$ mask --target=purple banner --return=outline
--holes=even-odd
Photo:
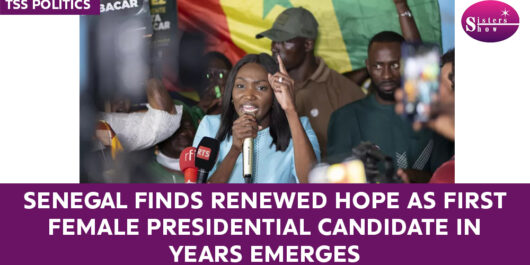
[[[90,184],[12,185],[0,185],[0,223],[1,247],[0,264],[167,264],[182,263],[197,264],[225,262],[248,264],[274,263],[434,264],[525,264],[530,228],[528,224],[530,215],[530,185],[521,184],[515,185],[401,185],[383,184],[375,185],[351,184],[333,185],[329,184],[297,185],[284,184],[258,185],[134,184]]]
[[[0,15],[100,15],[100,0],[0,0]]]

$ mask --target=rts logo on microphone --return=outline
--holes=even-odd
[[[209,160],[211,152],[211,149],[207,147],[201,146],[200,145],[197,151],[197,158],[199,158],[205,160]]]
[[[470,6],[464,13],[461,22],[464,30],[470,37],[483,42],[498,42],[507,39],[515,34],[519,26],[519,18],[518,14],[513,7],[503,2],[497,1],[481,1]]]

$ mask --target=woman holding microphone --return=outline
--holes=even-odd
[[[307,117],[299,117],[295,109],[294,96],[294,82],[289,76],[279,56],[277,57],[280,69],[272,57],[266,54],[249,54],[242,58],[234,67],[229,74],[222,101],[223,111],[221,115],[208,115],[201,121],[194,140],[195,147],[204,136],[215,138],[221,142],[218,159],[214,167],[210,172],[209,182],[216,183],[244,183],[242,159],[243,142],[245,138],[253,138],[254,147],[251,183],[305,183],[312,167],[320,157],[320,152],[317,139]]]

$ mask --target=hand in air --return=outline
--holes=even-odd
[[[282,61],[280,56],[278,55],[277,59],[279,64],[280,71],[273,75],[269,74],[268,75],[269,82],[273,90],[274,94],[282,108],[285,112],[291,111],[295,111],[294,90],[294,80],[289,76],[287,71]]]

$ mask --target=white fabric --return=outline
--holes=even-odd
[[[179,128],[182,115],[182,106],[175,105],[177,114],[170,114],[165,111],[151,108],[150,104],[146,104],[148,109],[146,112],[126,113],[103,113],[102,117],[111,127],[118,137],[125,151],[131,151],[147,149],[168,138]]]
[[[166,168],[177,171],[180,171],[180,168],[179,159],[174,158],[166,156],[162,152],[158,152],[158,153],[156,157],[156,161],[160,164]]]

